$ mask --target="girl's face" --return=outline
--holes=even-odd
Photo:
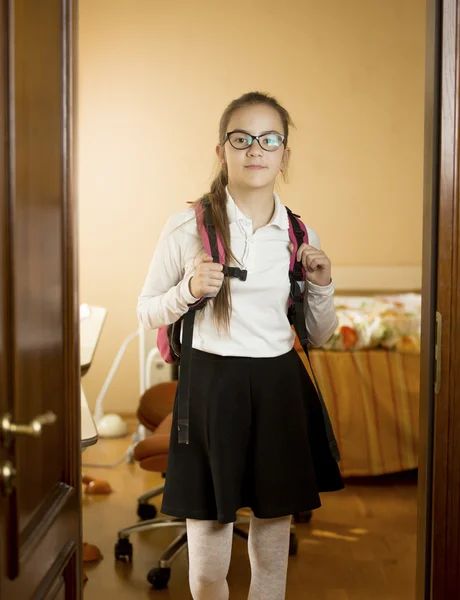
[[[275,109],[267,105],[261,104],[240,108],[233,113],[227,128],[227,132],[242,132],[232,135],[232,143],[237,146],[244,146],[248,134],[253,137],[265,134],[272,134],[259,139],[261,144],[270,150],[264,150],[255,138],[247,149],[238,149],[232,146],[229,140],[222,146],[217,146],[216,151],[223,165],[227,168],[229,184],[231,187],[248,189],[273,188],[278,173],[285,168],[291,151],[282,143],[278,146],[280,139],[277,135],[285,135],[281,118]]]

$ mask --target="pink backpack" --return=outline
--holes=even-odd
[[[194,318],[196,312],[205,306],[209,298],[203,297],[190,306],[186,314],[176,322],[158,330],[157,343],[161,356],[169,364],[180,364],[180,375],[177,396],[178,403],[177,410],[178,442],[189,444],[189,410],[190,396],[189,392]],[[290,257],[289,276],[291,287],[288,312],[288,319],[294,327],[303,349],[311,365],[308,350],[308,334],[306,328],[304,309],[305,270],[296,259],[297,250],[303,242],[308,244],[308,233],[299,216],[286,207],[289,220],[289,237],[294,247]],[[229,267],[225,265],[225,255],[222,242],[215,229],[209,202],[205,201],[195,205],[197,224],[204,248],[208,255],[212,256],[214,261],[223,265],[224,276],[235,277],[245,282],[248,272],[237,267]],[[332,455],[339,462],[340,456],[337,443],[332,428],[331,422],[314,373],[311,368],[322,409],[324,421]],[[180,340],[182,330],[182,344]]]

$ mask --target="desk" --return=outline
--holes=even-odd
[[[103,307],[90,306],[83,304],[80,308],[80,368],[81,376],[85,375],[91,366],[94,355],[101,333],[107,312]],[[88,447],[95,444],[98,440],[98,432],[91,413],[89,409],[86,397],[82,385],[81,388],[81,445],[82,451]]]
[[[89,409],[87,401],[82,386],[81,388],[81,447],[82,451],[88,447],[97,443],[99,437],[93,417]]]
[[[95,352],[101,333],[107,312],[105,308],[82,304],[80,307],[80,372],[82,377],[87,373],[92,363]],[[81,450],[83,452],[88,447],[97,443],[99,435],[92,415],[89,409],[86,397],[82,385],[81,387]],[[85,550],[87,547],[84,543],[83,548],[83,560],[85,560]],[[87,578],[85,571],[83,569],[83,583]],[[96,553],[100,553],[99,548],[95,547]]]
[[[107,313],[107,309],[100,307],[83,304],[80,308],[80,365],[81,375],[84,376],[88,371],[91,365]]]

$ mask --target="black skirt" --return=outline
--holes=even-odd
[[[275,518],[318,508],[321,504],[319,492],[340,490],[344,487],[337,463],[330,452],[320,404],[315,388],[296,350],[274,358],[224,357],[193,350],[192,357],[190,391],[190,444],[178,444],[177,425],[177,397],[174,410],[162,512],[172,516],[229,523],[236,520],[236,510],[249,507],[257,518]]]

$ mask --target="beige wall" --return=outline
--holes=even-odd
[[[108,307],[108,317],[94,365],[85,380],[89,404],[93,404],[122,340],[137,327],[135,306],[162,225],[169,214],[206,191],[213,167],[218,120],[228,101],[249,90],[263,90],[273,94],[289,109],[297,127],[292,136],[292,159],[289,184],[281,186],[283,200],[319,232],[323,246],[337,267],[385,267],[387,273],[398,267],[420,267],[421,257],[425,3],[414,0],[331,0],[325,3],[312,0],[265,0],[263,4],[242,0],[220,3],[209,0],[80,0],[79,45],[79,114],[78,191],[80,218],[80,301]],[[107,395],[105,409],[131,411],[137,404],[138,375],[136,347],[130,348]]]

